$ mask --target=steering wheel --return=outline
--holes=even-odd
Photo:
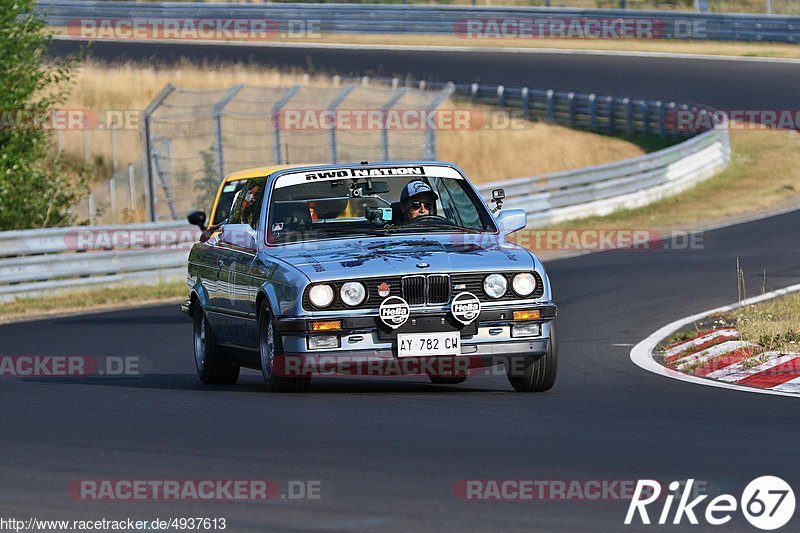
[[[428,214],[426,215],[421,215],[407,222],[406,225],[423,223],[429,221],[431,222],[442,223],[453,226],[458,225],[440,215]]]

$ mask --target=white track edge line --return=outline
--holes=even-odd
[[[747,299],[741,302],[709,310],[676,320],[662,327],[633,347],[630,353],[630,358],[632,362],[641,368],[658,375],[686,382],[708,386],[747,392],[792,397],[797,398],[799,394],[768,389],[762,389],[738,385],[706,379],[681,373],[659,364],[653,357],[653,352],[656,346],[665,338],[677,330],[686,325],[711,314],[731,311],[735,309],[795,292],[800,291],[800,284],[796,284]]]

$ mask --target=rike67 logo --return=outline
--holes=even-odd
[[[752,526],[762,530],[775,530],[787,524],[793,516],[795,508],[795,496],[791,486],[782,479],[774,476],[762,476],[751,481],[745,488],[739,500],[731,494],[722,494],[706,502],[708,495],[699,495],[690,500],[693,493],[694,478],[687,480],[682,491],[678,492],[682,484],[677,481],[671,482],[668,487],[670,491],[663,500],[663,506],[655,519],[657,524],[664,525],[668,523],[679,526],[684,518],[691,524],[695,525],[699,524],[698,516],[704,519],[707,524],[716,526],[728,523],[739,509]],[[651,517],[648,511],[657,511],[660,503],[654,504],[662,495],[662,485],[654,480],[639,480],[625,518],[625,524],[629,525],[640,520],[642,524],[651,525]],[[677,498],[678,502],[673,511],[673,504]]]

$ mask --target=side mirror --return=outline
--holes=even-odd
[[[201,230],[205,230],[206,214],[202,211],[195,211],[187,214],[187,219],[190,224],[198,226]]]
[[[248,224],[227,224],[222,227],[222,235],[221,240],[228,244],[250,250],[257,250],[256,239],[256,231]]]
[[[524,229],[527,225],[527,212],[522,209],[509,209],[511,210],[504,211],[497,215],[496,220],[500,228],[501,233],[508,234]]]

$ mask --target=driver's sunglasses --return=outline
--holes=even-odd
[[[413,201],[409,203],[409,205],[410,210],[417,211],[424,205],[427,211],[432,211],[432,206],[433,206],[432,202],[427,202]]]

